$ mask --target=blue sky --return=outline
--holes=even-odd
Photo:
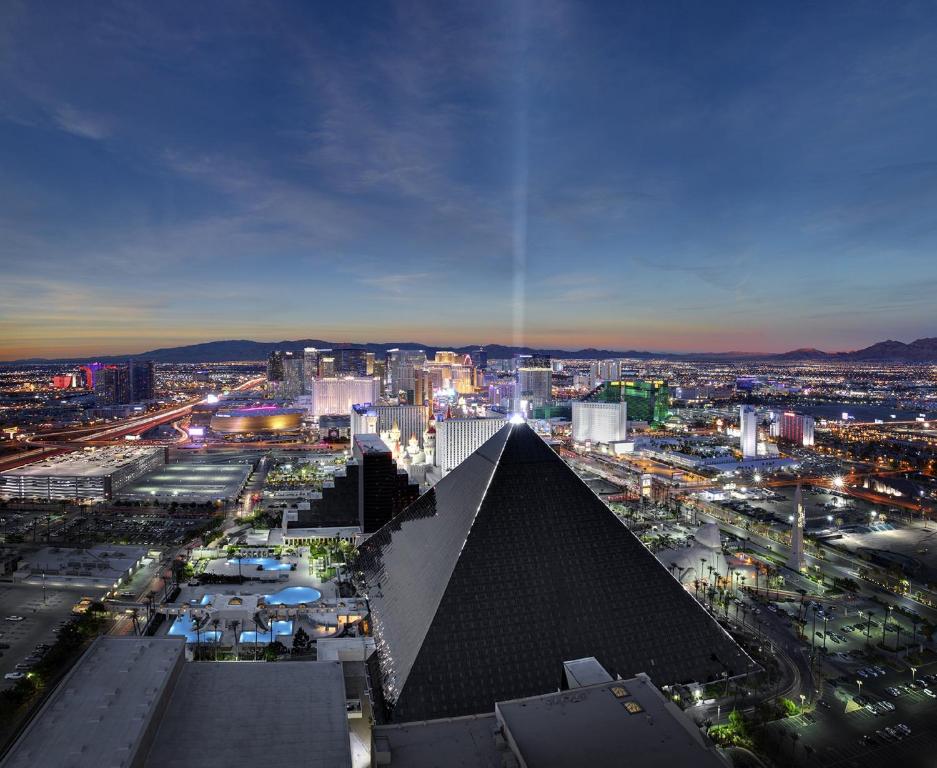
[[[881,339],[937,335],[933,299],[937,285],[937,6],[931,3],[659,3],[515,2],[455,3],[6,2],[0,18],[0,357],[131,352],[167,345],[225,338],[511,343],[669,350],[784,350],[801,346],[849,350]]]

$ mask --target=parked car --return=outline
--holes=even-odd
[[[20,622],[24,620],[24,617],[16,615],[9,615],[5,617],[6,621],[16,622]]]
[[[3,679],[10,680],[18,680],[23,679],[26,675],[22,672],[16,671],[14,672],[10,672],[5,674]]]

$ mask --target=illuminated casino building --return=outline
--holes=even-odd
[[[95,380],[97,372],[104,368],[103,364],[99,362],[92,362],[80,367],[80,371],[82,376],[82,385],[84,388],[93,390],[95,385]]]
[[[669,414],[670,395],[667,380],[658,380],[627,379],[627,380],[609,381],[602,384],[583,398],[583,402],[626,402],[628,418],[633,421],[645,421],[652,424],[661,424],[665,422]]]
[[[295,399],[295,402],[304,404],[310,416],[316,417],[339,414],[344,416],[348,415],[353,404],[378,402],[381,387],[379,379],[375,377],[323,377],[313,382],[309,394]]]
[[[408,402],[419,403],[414,398],[414,372],[418,369],[422,369],[427,357],[423,349],[405,350],[395,348],[387,351],[385,358],[385,367],[389,382],[389,391],[395,397],[401,392],[405,393]]]
[[[437,351],[433,360],[425,363],[423,369],[428,375],[433,389],[451,391],[460,394],[469,394],[474,392],[476,384],[476,370],[470,355],[464,355],[450,351]],[[426,389],[424,384],[424,399]]]
[[[305,412],[301,409],[282,408],[277,406],[256,406],[246,408],[219,410],[211,417],[210,428],[213,432],[223,435],[257,435],[295,433],[300,431],[303,417]]]
[[[78,379],[78,375],[74,373],[68,373],[66,374],[57,374],[53,376],[52,382],[55,389],[67,389],[76,388],[79,386]]]
[[[792,412],[785,412],[780,415],[778,422],[777,435],[779,439],[807,447],[814,445],[814,437],[815,423],[813,417]]]

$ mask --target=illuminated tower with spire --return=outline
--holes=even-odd
[[[804,552],[804,537],[805,515],[801,486],[798,482],[795,494],[795,503],[796,509],[792,523],[791,540],[791,553],[787,562],[788,568],[800,572],[806,569],[806,564]]]

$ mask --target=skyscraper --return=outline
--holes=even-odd
[[[278,394],[284,397],[296,397],[304,392],[306,384],[304,370],[304,356],[291,352],[284,352],[282,360],[283,375],[282,381],[278,389]]]
[[[432,407],[434,395],[433,378],[430,372],[420,368],[414,368],[414,377],[413,404],[418,405],[426,404]]]
[[[594,381],[616,381],[620,380],[622,373],[622,363],[620,360],[613,359],[609,360],[602,360],[592,363],[590,369]]]
[[[279,350],[271,352],[268,358],[266,375],[268,382],[277,382],[282,381],[283,375],[283,352]]]
[[[552,401],[552,371],[550,367],[535,366],[531,364],[529,367],[518,367],[517,372],[517,380],[515,408],[519,408],[519,401],[526,402],[528,409],[540,407]]]
[[[465,355],[451,351],[441,351],[436,352],[433,360],[424,362],[423,369],[430,374],[430,379],[434,388],[444,390],[451,390],[459,394],[468,394],[473,392],[475,387],[475,369],[470,355]]]
[[[155,364],[151,361],[132,361],[128,363],[130,388],[130,402],[143,402],[155,399]]]
[[[309,508],[292,512],[286,517],[288,538],[292,529],[312,527],[360,527],[363,533],[370,534],[377,530],[419,497],[419,486],[410,483],[406,472],[398,469],[389,449],[376,434],[352,434],[352,458],[342,470],[325,482],[318,497],[309,499]]]
[[[812,417],[791,412],[785,412],[780,415],[777,424],[777,435],[779,439],[807,447],[814,445],[814,438],[815,422]]]
[[[583,402],[626,402],[628,418],[634,421],[645,421],[649,423],[662,424],[668,418],[670,401],[668,381],[659,379],[624,379],[605,382],[583,398]]]
[[[363,533],[372,533],[388,523],[397,514],[419,497],[419,486],[410,483],[406,472],[398,470],[390,450],[376,434],[354,434],[352,456],[360,467],[358,474],[358,521]]]
[[[470,353],[473,364],[476,369],[483,371],[487,369],[488,365],[488,357],[487,352],[484,347],[479,347],[479,348]]]
[[[373,377],[341,377],[327,378],[323,377],[312,383],[312,388],[309,394],[309,413],[315,417],[335,414],[346,415],[350,413],[352,405],[358,403],[373,403],[378,400],[379,392],[379,381]]]
[[[408,402],[413,402],[414,386],[414,370],[422,367],[426,361],[425,351],[421,349],[413,350],[406,350],[395,348],[387,351],[385,360],[389,385],[388,394],[392,397],[396,397],[400,391],[406,393]]]
[[[627,430],[627,404],[623,402],[589,402],[575,401],[572,405],[572,428],[573,438],[575,442],[610,443],[626,440]]]
[[[334,378],[336,375],[336,362],[331,350],[326,350],[327,354],[320,355],[319,360],[319,369],[318,374],[319,378]]]
[[[337,347],[332,350],[332,355],[335,361],[335,375],[348,375],[364,377],[368,375],[367,351],[361,348],[346,346]]]
[[[113,405],[126,404],[131,402],[130,370],[127,364],[108,365],[98,371],[95,377],[95,383],[94,392],[98,403],[102,405]]]
[[[93,390],[95,387],[95,379],[97,372],[104,368],[104,364],[97,362],[92,362],[85,365],[81,366],[80,370],[82,375],[82,386],[87,389]]]
[[[320,359],[332,351],[328,349],[320,349],[312,347],[306,347],[303,351],[305,387],[306,392],[310,391],[310,386],[311,382],[321,375],[320,368]]]
[[[506,419],[498,417],[491,418],[450,418],[436,423],[436,440],[435,463],[444,475],[453,470],[505,425]]]
[[[757,418],[755,408],[749,405],[740,405],[740,447],[743,458],[753,458],[757,457]]]
[[[362,433],[367,427],[370,432],[378,433],[390,431],[395,424],[400,432],[401,441],[404,445],[412,435],[416,435],[417,439],[421,440],[427,425],[428,415],[428,409],[421,405],[379,405],[373,404],[354,404],[351,409],[351,426],[353,434]]]

